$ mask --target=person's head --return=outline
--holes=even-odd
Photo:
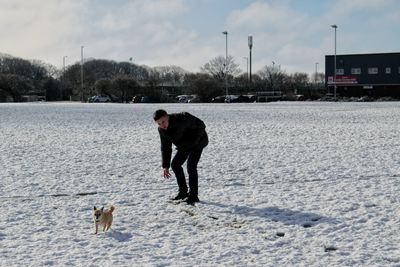
[[[161,109],[154,111],[153,117],[154,121],[158,124],[159,128],[163,129],[167,129],[169,125],[169,118],[168,114],[165,110]]]

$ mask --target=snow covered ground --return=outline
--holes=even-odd
[[[400,266],[400,236],[399,232],[400,196],[400,102],[368,103],[277,102],[258,104],[101,104],[55,103],[0,104],[0,266]],[[203,119],[207,126],[210,142],[199,164],[199,195],[201,202],[192,207],[185,204],[171,204],[167,199],[177,193],[176,181],[162,178],[159,137],[151,115],[156,108],[164,108],[169,112],[187,111]],[[92,214],[93,206],[107,206],[116,205],[112,231],[95,235]]]

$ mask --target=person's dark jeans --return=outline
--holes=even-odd
[[[201,156],[203,148],[198,150],[195,150],[187,152],[180,151],[178,150],[171,163],[171,167],[176,176],[177,182],[179,188],[179,192],[183,193],[187,193],[188,188],[186,182],[185,175],[182,166],[187,159],[187,170],[189,178],[189,184],[190,194],[196,196],[198,195],[198,177],[197,166]]]

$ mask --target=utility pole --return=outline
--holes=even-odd
[[[335,102],[337,100],[336,95],[337,86],[336,81],[336,67],[337,69],[336,60],[336,37],[337,27],[339,26],[335,25],[331,25],[332,28],[334,28],[334,98]]]
[[[221,32],[225,35],[226,39],[226,50],[225,67],[225,81],[226,97],[226,102],[230,102],[230,99],[228,97],[228,91],[227,80],[228,64],[228,33],[227,31],[223,31],[225,32]]]
[[[252,82],[252,52],[253,40],[253,36],[248,36],[249,55],[249,81],[251,85]]]
[[[246,74],[248,81],[249,79],[249,61],[248,63],[249,58],[248,57],[244,57],[242,58],[246,60]]]
[[[83,79],[83,63],[84,65],[83,58],[83,50],[84,46],[81,46],[81,101],[84,102],[85,102],[84,99],[84,94],[83,90],[84,92]]]
[[[63,98],[64,93],[65,89],[65,63],[67,56],[63,56],[63,72],[62,87],[62,94],[61,98]]]

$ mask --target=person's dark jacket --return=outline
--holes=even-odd
[[[208,143],[208,137],[205,129],[206,127],[203,121],[196,117],[186,112],[181,113],[169,114],[169,125],[167,129],[158,128],[159,133],[161,141],[162,163],[163,168],[169,168],[171,159],[172,148],[172,144],[174,144],[178,151],[188,152],[204,148]]]

